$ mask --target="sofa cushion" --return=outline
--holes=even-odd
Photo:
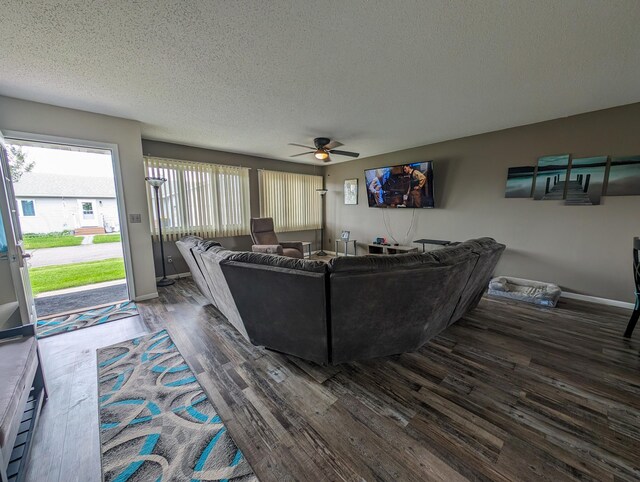
[[[431,263],[432,264],[436,261],[430,253],[406,253],[397,255],[376,255],[354,256],[342,256],[334,258],[328,263],[329,271],[333,273],[342,272],[375,272],[383,270],[396,269],[409,269]]]
[[[456,306],[466,282],[474,267],[477,256],[470,253],[465,257],[459,257],[456,263],[440,263],[427,256],[408,255],[372,256],[368,267],[393,265],[394,268],[381,270],[373,269],[366,271],[349,270],[333,271],[330,276],[330,299],[332,362],[337,363],[390,355],[414,350],[445,328]]]
[[[196,247],[205,251],[213,247],[220,247],[221,245],[218,241],[212,240],[205,240],[199,236],[193,235],[188,235],[181,238],[178,242],[181,243],[190,249]]]
[[[7,439],[12,431],[16,422],[20,424],[22,407],[20,406],[21,398],[25,391],[26,386],[32,384],[37,368],[36,341],[34,337],[24,337],[5,341],[0,344],[0,447],[4,448],[6,443],[14,442]]]
[[[481,238],[473,239],[462,242],[461,243],[451,244],[442,249],[434,250],[431,252],[435,258],[442,261],[452,257],[455,257],[464,253],[473,252],[477,254],[481,254],[495,250],[499,246],[503,246],[496,242],[495,239],[488,237],[483,237]]]
[[[202,241],[198,242],[197,248],[206,251],[209,249],[213,247],[222,247],[221,243],[218,242],[214,240],[200,240]]]
[[[497,242],[491,238],[479,238],[461,243],[457,248],[462,246],[470,248],[472,252],[478,256],[472,273],[468,280],[464,290],[456,308],[449,322],[451,324],[458,320],[468,312],[477,306],[486,290],[489,282],[492,277],[497,264],[506,246]]]
[[[182,237],[179,241],[185,244],[190,248],[197,245],[198,243],[203,241],[203,238],[193,235],[189,235]]]
[[[221,263],[223,263],[237,252],[214,246],[200,254],[200,259],[202,262],[203,273],[206,283],[210,289],[213,297],[216,301],[216,307],[238,331],[245,339],[249,340],[249,338],[240,315],[221,268]]]
[[[228,261],[241,262],[243,263],[258,264],[288,269],[312,272],[323,273],[327,271],[327,265],[322,261],[308,260],[268,254],[251,252],[238,252],[228,257]]]
[[[233,256],[219,265],[223,273],[251,342],[256,345],[262,345],[272,349],[319,363],[327,363],[329,359],[327,316],[326,267],[322,263],[292,259],[274,256],[251,253],[255,256]]]
[[[213,260],[218,265],[238,253],[237,251],[232,251],[221,246],[219,247],[213,247],[208,250],[201,255],[201,259],[205,260],[206,259]]]
[[[481,238],[474,239],[464,242],[473,246],[477,249],[481,249],[485,251],[492,251],[499,246],[503,246],[496,242],[495,239],[488,237],[483,237]]]
[[[471,253],[474,253],[475,246],[467,242],[462,242],[464,243],[459,243],[453,246],[450,245],[441,249],[437,249],[430,252],[434,259],[435,259],[441,263],[447,264],[454,261],[461,256],[467,256]]]
[[[212,304],[217,305],[216,301],[205,279],[200,256],[205,251],[198,246],[205,246],[208,241],[201,240],[202,238],[195,236],[186,236],[176,242],[176,246],[180,252],[183,258],[189,267],[193,279],[201,292]]]

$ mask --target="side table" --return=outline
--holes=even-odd
[[[433,245],[446,246],[452,243],[451,242],[451,241],[444,240],[426,239],[419,239],[414,241],[414,243],[418,244],[418,243],[422,244],[423,250],[423,254],[426,250],[426,247],[424,247],[428,244]]]
[[[350,243],[353,243],[353,254],[356,255],[357,253],[357,240],[351,240],[345,241],[341,239],[336,239],[335,242],[335,252],[337,257],[340,254],[338,249],[339,247],[339,243],[344,243],[344,256],[348,256],[348,248]]]

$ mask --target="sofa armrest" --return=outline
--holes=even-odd
[[[298,241],[295,241],[291,242],[279,242],[283,249],[284,248],[291,248],[299,250],[302,254],[304,252],[302,242]]]
[[[283,255],[283,247],[280,245],[252,245],[252,251],[259,253]]]

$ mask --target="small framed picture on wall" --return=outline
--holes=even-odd
[[[348,179],[344,181],[344,205],[356,205],[358,202],[358,179],[357,178],[353,179]]]

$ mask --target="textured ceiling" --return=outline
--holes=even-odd
[[[0,94],[142,121],[143,137],[287,160],[300,150],[286,143],[309,143],[313,137],[322,135],[342,141],[345,150],[360,151],[362,157],[464,136],[640,101],[640,8],[637,0],[385,1],[265,1],[54,1],[4,0],[0,17]]]

